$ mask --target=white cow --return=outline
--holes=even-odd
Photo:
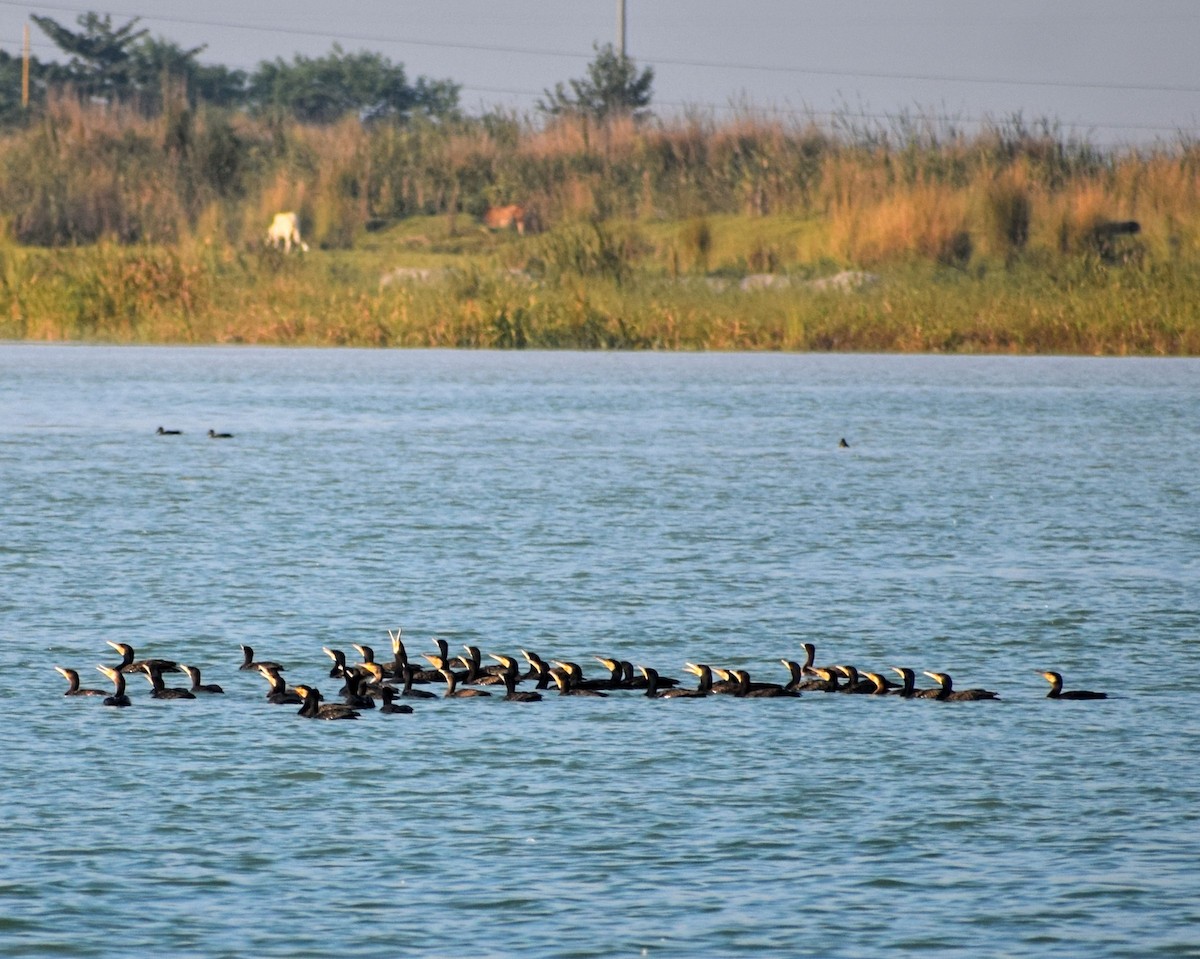
[[[282,247],[285,253],[290,253],[294,245],[304,252],[309,250],[308,245],[301,239],[298,216],[295,212],[281,212],[276,214],[269,228],[266,241],[267,245],[277,248]]]

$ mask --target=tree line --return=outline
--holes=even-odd
[[[57,91],[70,91],[81,99],[133,106],[151,117],[184,102],[192,108],[202,105],[262,113],[280,113],[303,123],[329,124],[353,114],[364,121],[393,120],[401,123],[416,116],[440,121],[459,118],[459,83],[422,76],[410,81],[404,66],[377,52],[347,52],[336,43],[325,56],[262,61],[253,72],[199,62],[206,45],[188,48],[139,27],[140,17],[116,26],[110,14],[81,13],[73,29],[47,16],[32,16],[33,21],[64,55],[63,61],[30,60],[30,106],[39,108]],[[598,47],[585,76],[547,90],[537,109],[550,116],[577,113],[603,120],[622,113],[643,118],[652,94],[653,69],[641,69],[610,46]],[[28,115],[22,104],[22,61],[0,50],[0,124],[18,124]]]

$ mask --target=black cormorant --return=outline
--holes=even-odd
[[[719,670],[715,671],[707,664],[702,664],[685,663],[684,670],[698,676],[698,689],[715,694],[735,695],[738,691],[740,685],[730,673],[725,674],[729,677],[718,680],[713,679],[714,672],[723,672]]]
[[[337,720],[358,719],[360,715],[358,711],[344,704],[338,703],[320,704],[321,697],[318,688],[298,684],[295,688],[296,693],[302,698],[303,704],[297,715],[312,719]]]
[[[532,690],[517,690],[518,674],[518,668],[515,660],[510,660],[511,664],[504,671],[501,676],[506,689],[505,701],[522,702],[535,702],[543,699],[542,694]]]
[[[457,677],[454,672],[447,668],[443,668],[439,671],[446,684],[446,690],[442,698],[464,698],[486,696],[491,696],[490,692],[486,690],[470,688],[462,689],[457,688]]]
[[[299,704],[303,702],[302,697],[293,690],[288,689],[285,682],[272,665],[263,664],[258,667],[260,672],[270,685],[266,698],[269,703],[280,705],[285,704]]]
[[[405,704],[398,704],[393,701],[398,693],[396,687],[389,685],[384,685],[381,691],[383,703],[380,707],[380,714],[410,714],[414,712],[412,706]]]
[[[106,706],[119,707],[125,707],[132,704],[126,693],[126,683],[124,675],[120,670],[101,665],[96,668],[114,683],[115,690],[114,694],[104,699],[102,704]]]
[[[128,674],[144,671],[144,667],[148,665],[153,666],[161,672],[173,671],[178,667],[176,662],[164,659],[146,659],[135,661],[135,650],[131,645],[112,641],[105,642],[122,655],[122,662],[116,667],[122,672]]]
[[[1046,698],[1070,700],[1085,700],[1106,699],[1108,694],[1104,692],[1085,690],[1071,690],[1063,692],[1062,688],[1063,680],[1061,674],[1053,671],[1046,671],[1041,674],[1051,685],[1051,689]]]
[[[706,698],[709,694],[708,690],[701,688],[677,688],[660,689],[660,677],[657,671],[650,667],[641,666],[640,669],[646,681],[646,687],[644,695],[649,698],[666,698],[670,699],[679,698]]]
[[[577,696],[601,698],[606,697],[607,693],[595,689],[575,686],[570,671],[564,668],[562,664],[558,664],[554,669],[550,670],[550,674],[557,686],[560,695],[567,696]]]
[[[213,429],[209,429],[207,434],[209,438],[218,439],[233,438],[233,434],[226,432],[217,432]]]
[[[403,697],[412,698],[431,699],[438,698],[436,693],[428,690],[412,689],[413,677],[415,671],[411,664],[405,663],[401,669],[400,676],[403,682],[403,685],[399,695]]]
[[[940,684],[941,688],[933,698],[942,701],[963,701],[994,700],[999,698],[997,693],[983,689],[975,688],[954,691],[952,680],[949,674],[925,671],[925,674]]]
[[[156,431],[156,435],[181,435],[181,431],[176,429],[165,430],[163,426],[159,426]]]
[[[240,665],[239,670],[256,670],[262,665],[266,665],[280,672],[284,671],[285,667],[278,663],[270,661],[254,661],[254,650],[251,646],[245,645],[240,645],[243,655],[243,663]]]
[[[142,670],[150,681],[152,688],[151,698],[166,700],[195,699],[195,694],[185,689],[165,687],[161,671],[158,667],[151,663],[147,663]]]
[[[568,661],[554,661],[556,667],[566,675],[571,690],[586,693],[604,694],[599,691],[613,688],[610,679],[585,679],[581,666],[577,663]]]
[[[202,684],[200,670],[198,667],[181,664],[177,667],[179,671],[184,673],[188,676],[191,683],[190,690],[194,693],[220,694],[224,692],[221,686],[216,684]]]
[[[801,695],[799,691],[785,689],[782,685],[764,683],[752,684],[749,673],[744,670],[736,669],[731,671],[733,678],[738,682],[738,690],[734,695],[743,698],[769,698],[790,697],[797,698]]]
[[[895,695],[906,698],[937,699],[941,689],[915,689],[915,671],[907,667],[894,667],[889,667],[902,678],[902,686],[895,691]]]
[[[56,666],[53,668],[68,681],[68,688],[65,692],[64,696],[103,696],[107,695],[105,691],[92,688],[81,688],[78,672],[73,669]]]

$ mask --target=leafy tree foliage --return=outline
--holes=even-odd
[[[430,81],[422,77],[414,87],[408,84],[404,67],[377,53],[365,52],[347,54],[336,43],[330,54],[316,59],[296,54],[291,64],[280,58],[272,62],[263,62],[250,80],[249,94],[252,103],[262,109],[284,109],[304,122],[327,123],[335,121],[350,113],[355,113],[366,119],[394,118],[403,120],[416,112],[438,117],[450,114],[457,109],[458,87],[448,81]]]
[[[73,31],[49,17],[32,15],[34,22],[58,47],[70,56],[64,77],[83,95],[117,99],[127,97],[134,87],[133,79],[136,68],[134,46],[147,35],[148,31],[135,29],[139,19],[135,18],[117,29],[113,27],[111,16],[90,12],[77,17],[79,32]]]
[[[538,102],[538,109],[550,115],[584,115],[601,121],[614,116],[631,115],[639,119],[647,115],[645,109],[652,99],[653,67],[647,67],[639,73],[633,60],[616,52],[610,43],[596,49],[596,58],[588,65],[586,77],[568,81],[572,92],[568,92],[560,81],[553,90],[545,90],[546,99]]]

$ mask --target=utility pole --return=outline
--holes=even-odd
[[[28,22],[24,25],[23,40],[22,81],[22,108],[27,109],[29,105],[30,83],[30,34]]]
[[[617,0],[617,52],[619,57],[624,61],[626,54],[626,29],[625,6],[625,0]]]

